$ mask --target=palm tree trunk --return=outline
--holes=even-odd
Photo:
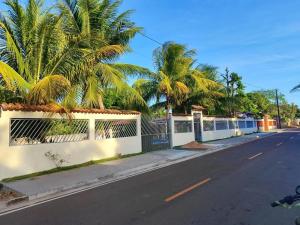
[[[103,102],[103,98],[100,94],[98,97],[98,102],[100,110],[101,109],[105,109],[105,107]]]
[[[166,111],[167,109],[166,117],[167,121],[169,119],[170,105],[170,98],[167,94],[166,97]]]

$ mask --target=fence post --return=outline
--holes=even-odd
[[[173,149],[174,145],[173,145],[174,129],[174,123],[173,116],[174,115],[170,114],[167,121],[168,130],[169,136],[170,148]]]
[[[89,118],[89,135],[88,133],[89,137],[89,140],[95,140],[95,119],[93,118]]]

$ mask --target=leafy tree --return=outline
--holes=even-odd
[[[118,11],[121,1],[99,0],[66,0],[58,4],[58,10],[45,10],[41,0],[31,0],[24,6],[17,0],[6,0],[5,3],[8,7],[8,15],[1,15],[0,20],[0,74],[5,88],[18,96],[22,97],[23,101],[32,104],[46,104],[57,102],[70,108],[80,104],[86,107],[104,107],[103,100],[107,90],[114,88],[117,94],[130,93],[131,98],[127,98],[128,104],[137,103],[142,105],[146,104],[140,95],[126,83],[128,74],[138,75],[150,73],[147,69],[132,65],[116,63],[117,58],[129,50],[129,42],[141,28],[137,27],[129,18],[131,11],[126,11],[119,14]]]
[[[295,120],[298,108],[294,103],[290,104],[285,103],[281,105],[280,104],[280,109],[281,113],[280,113],[282,121],[288,125],[289,127],[291,123],[291,122]]]
[[[65,51],[67,41],[63,33],[60,28],[61,24],[61,19],[60,17],[42,9],[43,6],[41,1],[29,0],[27,6],[23,7],[18,0],[7,0],[4,2],[8,8],[8,15],[4,16],[0,15],[0,69],[1,79],[6,89],[21,97],[27,102],[33,104],[47,104],[62,98],[67,92],[71,85],[67,78],[62,75],[59,70],[61,60],[59,60]]]
[[[77,93],[80,93],[79,100],[85,107],[89,107],[104,108],[103,98],[106,94],[112,97],[110,90],[114,89],[117,97],[124,93],[131,98],[124,98],[123,101],[127,101],[128,104],[134,104],[147,105],[142,98],[134,89],[127,84],[126,75],[131,74],[136,75],[147,74],[151,73],[147,69],[134,65],[116,63],[116,60],[123,54],[129,50],[128,46],[129,42],[141,28],[136,26],[129,18],[132,11],[128,10],[119,14],[118,10],[122,0],[113,1],[107,0],[66,0],[58,6],[63,16],[63,29],[68,37],[85,51],[85,55],[69,74],[68,77],[74,85]]]
[[[215,82],[215,84],[206,86],[206,89],[199,90],[196,86],[192,84],[191,93],[190,91],[188,99],[181,105],[187,107],[189,111],[192,107],[192,105],[200,105],[204,107],[207,114],[216,114],[218,113],[218,109],[220,102],[220,98],[224,97],[224,93],[222,91],[224,87],[219,79],[217,68],[213,66],[205,64],[205,65],[200,64],[196,68],[199,72],[203,74],[203,77],[207,79]]]
[[[223,81],[225,86],[225,91],[224,89],[225,94],[225,98],[223,100],[223,107],[226,114],[231,116],[235,116],[237,111],[241,111],[241,107],[240,109],[242,99],[244,96],[244,91],[245,87],[242,82],[242,77],[237,74],[238,73],[232,72],[230,74],[228,68],[225,69],[225,74],[222,74]]]
[[[196,91],[208,91],[208,87],[217,85],[216,82],[206,78],[202,72],[194,67],[195,58],[195,51],[187,49],[186,46],[171,42],[167,42],[161,47],[154,50],[153,55],[154,64],[156,69],[156,72],[150,75],[148,79],[140,79],[135,82],[134,86],[139,93],[148,101],[154,99],[156,100],[156,105],[161,106],[165,106],[166,110],[169,111],[172,105],[175,109],[182,108],[179,106],[185,106],[184,111],[186,111],[186,104],[184,104],[190,96],[190,94]]]
[[[262,118],[264,114],[269,114],[270,112],[270,108],[272,103],[263,93],[259,92],[251,92],[246,94],[245,98],[243,98],[242,103],[242,107],[244,112],[249,112],[253,113],[255,117],[260,118]]]

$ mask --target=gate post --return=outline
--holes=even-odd
[[[203,136],[202,138],[203,130],[203,112],[201,111],[193,111],[192,109],[191,114],[193,116],[193,120],[195,139],[197,141],[203,141]],[[198,121],[195,120],[195,117],[198,117],[196,118]]]
[[[174,129],[174,124],[172,123],[174,123],[172,114],[169,114],[167,121],[167,128],[169,136],[169,144],[171,149],[173,149],[173,143],[174,131],[173,127]]]

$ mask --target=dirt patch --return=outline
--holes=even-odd
[[[199,143],[195,141],[191,142],[180,147],[183,149],[189,149],[202,150],[206,150],[212,148],[212,146],[204,144]]]
[[[11,190],[3,189],[0,192],[0,201],[6,201],[19,197],[18,193],[15,192]]]

